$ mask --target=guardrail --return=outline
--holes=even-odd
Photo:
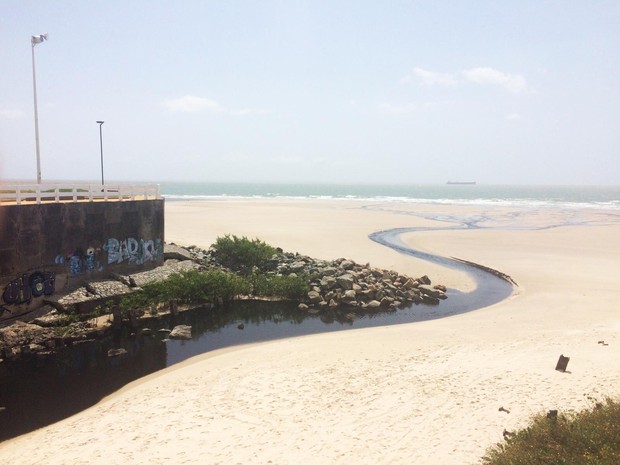
[[[0,183],[0,204],[16,204],[37,203],[35,204],[47,203],[97,201],[116,201],[162,199],[158,185],[102,185],[75,183],[71,184],[44,184]]]

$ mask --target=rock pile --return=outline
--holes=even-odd
[[[423,276],[417,279],[388,270],[371,267],[369,264],[361,265],[343,258],[330,261],[321,260],[295,253],[285,253],[280,251],[262,265],[259,271],[271,274],[290,276],[305,276],[309,278],[311,289],[299,307],[306,309],[312,308],[316,309],[335,308],[343,306],[356,307],[363,309],[394,309],[421,302],[436,304],[441,300],[447,299],[445,286],[439,285],[432,286],[428,276]],[[192,245],[188,250],[194,260],[208,267],[220,267],[211,250],[203,250]]]
[[[308,293],[306,301],[301,304],[302,308],[336,308],[341,306],[356,307],[364,309],[386,308],[393,309],[422,302],[435,304],[446,297],[446,287],[439,285],[432,287],[430,279],[426,275],[416,279],[389,270],[374,268],[367,264],[363,265],[341,258],[330,262],[316,260],[309,257],[283,253],[278,261],[276,272],[283,275],[304,274],[311,277],[310,284],[312,288]]]

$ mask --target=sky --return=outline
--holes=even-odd
[[[0,180],[36,180],[36,164],[31,36],[48,32],[49,40],[34,46],[37,92],[42,182],[101,180],[101,145],[97,120],[101,120],[105,181],[163,182],[167,181],[299,183],[442,183],[459,180],[491,184],[543,184],[620,185],[620,1],[529,0],[509,1],[355,1],[291,0],[271,1],[148,0],[62,1],[0,0]]]

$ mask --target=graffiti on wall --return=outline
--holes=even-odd
[[[161,239],[149,240],[130,238],[120,241],[115,238],[110,238],[102,248],[108,252],[108,264],[119,264],[124,262],[133,263],[137,265],[141,265],[149,261],[157,260],[163,257],[163,247]]]
[[[53,272],[38,271],[31,273],[26,273],[9,283],[5,288],[2,295],[3,301],[8,304],[16,304],[29,303],[34,298],[53,294],[55,290],[55,275]]]
[[[141,265],[149,261],[158,260],[163,258],[163,245],[161,239],[149,240],[130,238],[119,240],[115,238],[111,238],[101,247],[88,247],[85,252],[84,249],[78,247],[64,254],[55,256],[55,265],[66,265],[71,276],[75,276],[96,271],[103,271],[105,261],[101,255],[102,250],[108,253],[107,264],[119,264],[124,262],[130,264]]]
[[[98,259],[99,254],[101,249],[94,247],[88,247],[85,252],[82,248],[77,248],[63,255],[57,255],[54,262],[58,265],[67,264],[70,276],[76,276],[84,272],[103,271],[103,266]]]

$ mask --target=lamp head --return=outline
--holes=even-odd
[[[96,121],[96,123],[100,124],[100,125],[104,123],[104,121]]]
[[[44,33],[39,35],[31,36],[31,42],[33,46],[37,44],[41,43],[47,40],[48,40],[48,33]]]

